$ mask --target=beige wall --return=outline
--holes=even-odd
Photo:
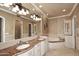
[[[57,18],[55,19],[51,19],[48,21],[49,33],[48,32],[49,36],[49,40],[55,40],[52,38],[56,38],[60,36],[64,35],[64,18]]]
[[[7,40],[11,39],[9,38],[14,39],[15,35],[14,36],[15,32],[15,21],[17,18],[17,17],[7,13],[0,10],[0,16],[4,17],[5,19],[5,34],[7,39],[5,40]]]
[[[27,20],[22,18],[15,15],[10,14],[0,10],[0,16],[1,16],[5,18],[5,39],[6,41],[15,40],[15,20],[21,20],[19,21],[23,22],[22,27],[22,32],[21,32],[23,36],[21,37],[25,37],[28,31],[28,25],[29,21],[27,21]]]

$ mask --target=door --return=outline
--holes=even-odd
[[[2,23],[2,19],[0,17],[0,43],[1,41],[1,34],[2,36],[1,31]]]
[[[16,20],[15,25],[15,39],[20,39],[21,37],[21,22],[18,20]]]
[[[45,41],[42,41],[41,44],[41,56],[42,56],[46,53],[46,49],[45,44],[46,46]]]
[[[31,24],[29,24],[29,36],[31,36]]]

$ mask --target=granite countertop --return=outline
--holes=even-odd
[[[26,52],[31,49],[37,44],[42,41],[44,40],[40,40],[34,39],[29,41],[28,41],[30,45],[29,47],[21,50],[17,50],[17,48],[16,50],[17,44],[13,46],[0,50],[0,56],[15,56],[19,54],[24,51]]]

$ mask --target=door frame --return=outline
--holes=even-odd
[[[1,28],[2,26],[1,30],[1,34],[2,38],[1,36],[1,42],[5,42],[5,18],[2,16],[0,16],[0,17],[2,20],[2,24]]]
[[[32,25],[31,26],[31,37],[33,34],[33,30],[32,26],[33,27],[31,22],[30,24],[29,22],[28,27],[28,32],[29,32],[29,24]],[[29,37],[29,33],[28,34]]]
[[[20,23],[20,38],[17,39],[21,39],[23,34],[22,35],[23,29],[23,21],[22,21],[18,19],[16,20],[15,21],[15,40],[16,38],[16,21],[19,21]]]

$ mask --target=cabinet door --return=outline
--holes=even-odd
[[[47,53],[48,50],[48,42],[46,38],[45,43],[45,49]]]
[[[33,49],[30,50],[19,55],[17,56],[33,56]]]
[[[41,54],[41,49],[40,45],[42,44],[38,43],[34,48],[34,56],[40,56]]]
[[[45,54],[46,50],[45,41],[42,41],[41,44],[41,56]]]

